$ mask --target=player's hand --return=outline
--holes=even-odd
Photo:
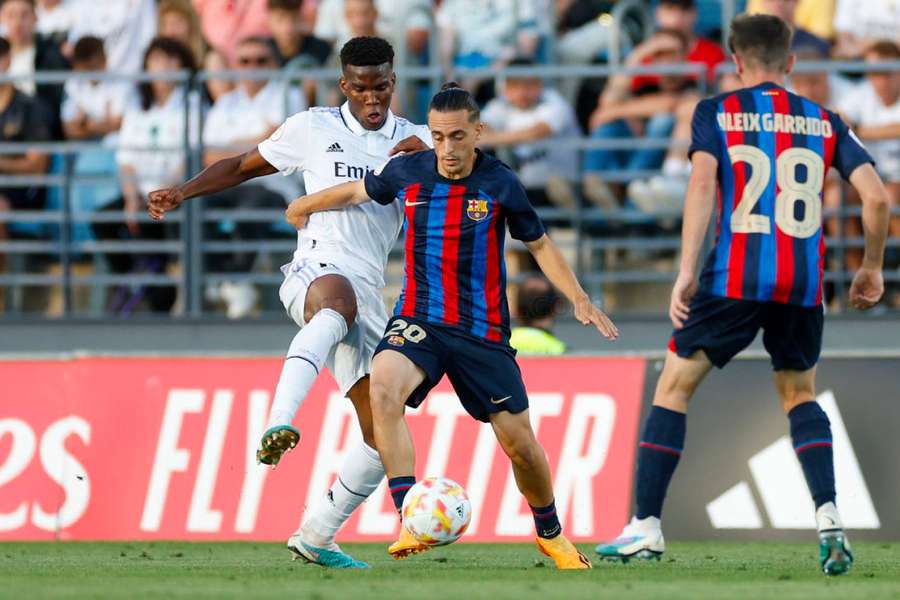
[[[172,187],[154,191],[149,194],[147,210],[151,217],[156,220],[162,220],[165,213],[176,209],[181,205],[184,200],[184,195],[178,187]]]
[[[882,271],[879,269],[869,269],[862,267],[856,274],[852,282],[849,293],[851,306],[857,309],[864,310],[869,309],[879,302],[884,292],[884,283]]]
[[[289,223],[298,230],[302,229],[305,226],[309,219],[309,215],[303,210],[303,207],[305,196],[302,196],[292,201],[285,212],[285,216],[288,223]]]
[[[614,340],[618,338],[619,333],[617,327],[605,313],[593,304],[587,296],[578,299],[575,303],[574,310],[576,319],[585,326],[593,325],[605,337],[610,340]]]
[[[389,151],[389,156],[393,156],[402,153],[412,153],[429,150],[429,146],[417,136],[413,135],[402,140]]]
[[[681,329],[689,314],[689,305],[697,289],[697,282],[693,274],[682,274],[680,273],[675,283],[671,297],[669,314],[671,321],[676,329]]]

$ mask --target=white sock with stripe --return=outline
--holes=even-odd
[[[357,507],[373,493],[384,477],[384,471],[378,452],[361,441],[357,446],[348,451],[334,483],[326,494],[308,508],[300,531],[305,542],[318,547],[328,548],[333,545],[336,534]]]
[[[337,311],[327,308],[319,311],[295,336],[290,345],[284,365],[276,388],[267,428],[280,425],[290,425],[321,370],[326,359],[334,346],[347,335],[348,329],[346,321]]]

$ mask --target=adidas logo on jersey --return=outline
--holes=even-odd
[[[344,152],[342,148],[339,143],[336,142],[327,148],[326,152]]]

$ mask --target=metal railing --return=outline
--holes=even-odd
[[[0,213],[0,223],[39,226],[43,229],[31,238],[0,241],[0,256],[14,257],[12,268],[0,274],[0,288],[7,290],[5,318],[20,318],[23,305],[17,294],[24,286],[57,287],[61,292],[60,317],[77,317],[72,290],[88,286],[95,297],[88,316],[109,316],[102,310],[102,299],[109,286],[177,286],[181,300],[179,314],[195,318],[211,314],[204,304],[204,287],[229,279],[273,286],[282,281],[276,267],[263,272],[231,273],[208,272],[203,263],[211,252],[251,252],[269,255],[272,266],[287,261],[296,244],[291,240],[275,237],[258,241],[221,241],[205,239],[204,224],[227,220],[233,223],[280,223],[284,216],[280,210],[207,209],[201,199],[186,202],[182,209],[166,217],[166,222],[179,226],[178,237],[164,241],[102,241],[73,238],[74,226],[122,221],[121,213],[77,211],[71,204],[74,186],[116,183],[116,176],[87,176],[75,173],[74,162],[81,154],[106,148],[99,142],[56,142],[52,143],[0,143],[0,154],[21,154],[25,149],[57,156],[60,168],[51,174],[22,176],[0,175],[0,188],[37,186],[57,191],[59,205],[45,210]],[[680,244],[676,232],[640,236],[634,231],[635,226],[651,227],[679,218],[677,214],[646,214],[633,209],[604,210],[583,205],[577,210],[549,207],[538,211],[547,222],[563,222],[574,234],[565,249],[575,258],[580,276],[597,296],[602,295],[607,285],[660,283],[673,280],[675,264],[666,272],[639,268],[610,269],[604,266],[605,254],[620,252],[659,253],[673,257]],[[706,67],[695,64],[629,67],[610,65],[513,67],[502,69],[457,69],[460,77],[496,78],[529,75],[552,81],[647,73],[693,75],[702,94],[714,92],[704,75]],[[209,79],[313,80],[319,83],[334,83],[335,73],[328,68],[298,72],[274,71],[232,71],[212,73],[172,73],[161,78],[178,82],[194,93]],[[176,256],[178,268],[170,273],[117,275],[105,271],[103,253],[138,253],[151,251]],[[674,143],[668,138],[594,139],[582,137],[534,144],[549,149],[561,147],[580,153],[593,149],[667,149]],[[825,212],[825,219],[836,215],[841,226],[837,236],[827,241],[840,267],[827,272],[826,279],[845,291],[851,275],[843,269],[846,251],[863,246],[861,239],[847,238],[843,229],[845,219],[859,216],[859,209],[842,203],[838,210]],[[445,75],[439,66],[398,68],[398,78],[434,91]],[[171,149],[185,153],[185,172],[197,173],[203,154],[201,109],[198,139],[190,140],[191,123],[186,125],[181,147]],[[63,72],[26,76],[39,82],[60,82],[70,78],[152,80],[161,77]],[[796,71],[863,72],[876,68],[865,63],[799,63]],[[655,170],[602,172],[605,181],[617,184],[659,173]],[[73,265],[86,259],[93,261],[93,269],[76,273]],[[40,268],[29,271],[23,268],[33,258],[42,257]],[[877,69],[900,69],[899,62],[877,64]],[[185,94],[185,113],[192,118],[190,94]],[[19,81],[23,76],[2,76],[0,83]],[[900,281],[900,273],[886,273],[887,281]],[[716,71],[720,75],[733,69],[724,64]],[[137,215],[138,222],[150,222],[148,215]],[[59,266],[53,273],[45,270],[48,263]],[[892,239],[889,246],[896,251],[900,241]],[[395,286],[399,281],[393,277],[388,284]]]

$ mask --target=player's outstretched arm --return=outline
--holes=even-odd
[[[148,212],[153,219],[161,220],[166,212],[177,209],[184,200],[225,190],[253,178],[276,173],[276,169],[260,155],[256,148],[243,154],[216,161],[184,184],[151,192],[148,199]]]
[[[850,289],[850,302],[853,307],[864,310],[872,307],[882,298],[884,287],[882,269],[889,224],[891,199],[878,174],[870,163],[864,163],[853,171],[849,177],[850,182],[859,193],[863,205],[862,218],[864,231],[865,249],[863,264],[855,276]]]
[[[688,316],[690,302],[697,288],[697,267],[699,256],[708,227],[713,208],[717,182],[717,159],[712,155],[703,151],[697,151],[692,156],[692,169],[685,200],[682,235],[682,252],[679,271],[672,293],[669,315],[675,328],[680,329]]]
[[[359,180],[337,185],[306,196],[302,196],[294,200],[288,207],[285,214],[287,221],[297,229],[301,229],[306,223],[310,214],[316,212],[340,209],[370,201],[365,188],[364,180]]]
[[[556,286],[573,305],[576,319],[584,325],[594,325],[607,339],[614,340],[618,338],[618,329],[605,313],[592,303],[589,296],[583,289],[557,246],[545,233],[536,240],[526,244],[542,271],[554,286]]]

